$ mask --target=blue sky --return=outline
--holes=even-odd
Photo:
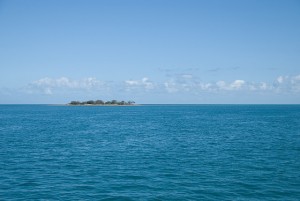
[[[300,103],[300,1],[294,0],[269,1],[265,0],[226,1],[176,0],[145,0],[67,1],[53,0],[49,1],[29,0],[10,1],[0,0],[0,103],[64,103],[74,100],[103,99],[133,100],[140,103]]]

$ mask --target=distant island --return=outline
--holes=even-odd
[[[93,101],[95,100],[91,100],[87,101],[82,101],[84,102],[76,101],[72,101],[66,105],[77,106],[86,106],[101,105],[114,106],[118,106],[135,105],[135,102],[133,101],[121,101],[113,100],[109,101],[97,100]]]

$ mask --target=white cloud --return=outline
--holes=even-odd
[[[178,91],[178,87],[177,87],[175,82],[172,80],[165,82],[164,85],[166,91],[170,93],[173,93]]]
[[[242,88],[246,83],[244,80],[236,80],[229,84],[228,84],[224,81],[220,80],[222,81],[217,81],[214,87],[211,83],[210,85],[212,89],[213,88],[219,90],[226,90],[230,91],[233,90],[238,90]]]
[[[109,91],[114,92],[122,90],[129,93],[134,91],[145,92],[152,91],[172,93],[178,93],[183,92],[197,94],[200,92],[209,92],[213,93],[224,92],[230,93],[234,91],[247,92],[245,91],[254,92],[287,93],[300,93],[300,75],[292,76],[286,76],[282,75],[276,78],[273,83],[263,82],[256,82],[246,81],[242,79],[237,79],[230,82],[222,80],[214,82],[205,82],[189,74],[181,74],[167,80],[160,82],[154,82],[147,77],[136,80],[126,80],[119,84],[115,84],[104,82],[92,77],[76,80],[70,79],[66,77],[54,78],[45,77],[30,83],[26,89],[27,93],[40,93],[50,95],[58,92],[73,91],[91,91],[95,92],[102,91],[100,92]]]
[[[292,90],[296,92],[300,92],[300,75],[298,75],[291,78],[291,80]]]
[[[201,91],[205,92],[238,91],[253,91],[251,92],[258,91],[264,92],[285,93],[296,93],[300,92],[300,75],[294,76],[280,76],[275,79],[274,83],[260,82],[249,82],[242,79],[237,79],[231,82],[228,82],[221,80],[214,82],[204,82],[191,76],[184,76],[182,75],[175,78],[170,79],[164,83],[164,87],[166,91],[170,93],[187,91],[194,92],[201,92]]]
[[[300,73],[299,75],[292,77],[292,83],[299,83],[300,81]]]
[[[283,76],[279,76],[277,79],[278,84],[279,83],[283,83],[284,79],[284,77]]]
[[[212,90],[213,86],[211,83],[203,83],[205,84],[201,84],[199,85],[201,90],[210,90],[208,91]]]
[[[236,90],[241,88],[245,83],[245,81],[243,80],[235,80],[235,81],[231,83],[229,89],[231,89]]]
[[[246,85],[244,85],[245,88],[250,90],[251,91],[263,91],[272,90],[272,86],[269,84],[265,82],[254,83],[252,82],[250,83],[246,83]]]
[[[101,83],[101,82],[95,78],[85,78],[81,80],[70,80],[69,78],[65,77],[63,77],[55,79],[46,77],[33,82],[32,84],[36,86],[43,87],[59,87],[72,88],[77,89],[75,88],[88,89],[102,84]]]
[[[141,89],[150,90],[155,88],[155,84],[146,77],[145,77],[140,80],[126,80],[124,81],[125,85],[125,87],[126,91],[130,91],[136,89]]]
[[[291,93],[296,93],[300,92],[300,75],[295,75],[297,76],[279,76],[273,84],[273,90],[278,93],[288,93],[293,92]]]
[[[216,85],[218,89],[223,90],[227,90],[227,85],[225,81],[220,81],[216,82]]]
[[[130,86],[134,86],[139,85],[139,82],[134,80],[126,80],[125,83]]]
[[[145,89],[153,89],[154,88],[154,84],[150,81],[149,80],[147,77],[144,77],[142,80],[142,84],[144,85]]]
[[[260,83],[259,89],[260,88],[262,90],[267,90],[268,89],[268,85],[264,82]]]
[[[72,80],[66,77],[54,78],[50,78],[46,77],[38,80],[34,81],[27,86],[26,91],[29,93],[35,93],[35,92],[39,93],[41,92],[45,94],[50,95],[54,93],[55,91],[66,90],[66,89],[71,90],[86,90],[84,91],[93,90],[97,90],[105,88],[107,88],[107,85],[103,82],[95,78],[89,77],[91,78],[86,78],[79,80]]]

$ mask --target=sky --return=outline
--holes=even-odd
[[[132,100],[141,104],[300,104],[300,0],[294,0],[162,0],[50,0],[46,1],[34,0],[0,0],[0,104],[28,104],[67,103],[73,100]]]

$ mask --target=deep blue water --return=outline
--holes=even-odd
[[[131,107],[83,107],[32,105],[0,105],[0,200],[300,200],[300,105],[151,105]]]

